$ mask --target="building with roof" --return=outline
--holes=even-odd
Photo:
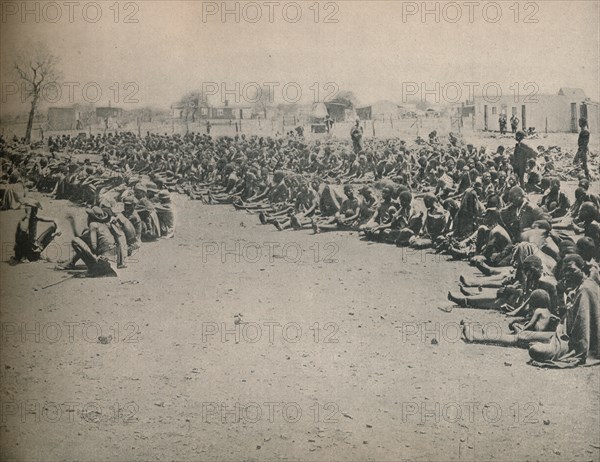
[[[395,103],[388,100],[382,100],[369,105],[356,108],[356,113],[361,120],[383,120],[396,119],[400,118],[400,107]]]
[[[598,104],[590,100],[582,89],[564,87],[556,94],[541,94],[503,95],[499,97],[490,97],[476,96],[471,104],[463,107],[463,116],[471,115],[473,129],[499,131],[499,119],[501,114],[505,114],[509,123],[508,129],[510,130],[510,119],[514,114],[519,120],[518,129],[523,130],[534,127],[538,133],[559,132],[578,132],[578,118],[583,117],[587,118],[590,129],[597,131],[599,118],[598,109]]]

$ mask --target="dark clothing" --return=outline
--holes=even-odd
[[[37,220],[33,219],[24,218],[17,227],[14,250],[15,256],[15,260],[20,260],[24,258],[32,262],[39,260],[43,251],[50,243],[57,228],[55,224],[52,225],[38,236],[37,233]]]
[[[513,168],[519,180],[521,186],[524,186],[524,176],[526,172],[527,165],[528,159],[535,159],[537,156],[537,152],[531,148],[521,141],[516,144],[513,156],[512,162]]]
[[[590,133],[588,129],[582,129],[579,134],[578,141],[578,150],[574,158],[574,164],[581,163],[582,167],[587,178],[591,177],[590,176],[587,161],[589,149],[588,147],[589,143]]]
[[[520,208],[514,205],[510,205],[501,211],[502,222],[505,228],[508,232],[513,242],[520,242],[522,231],[527,228],[531,228],[537,217],[536,210],[528,201],[525,201]]]
[[[363,128],[360,126],[354,126],[351,130],[351,138],[353,143],[353,147],[355,152],[358,153],[362,151],[362,144]]]
[[[563,321],[558,327],[556,332],[548,343],[535,343],[530,346],[529,352],[534,364],[540,366],[571,367],[587,363],[597,363],[600,359],[600,308],[598,292],[598,286],[592,279],[585,279],[570,298],[574,301],[570,303]]]
[[[551,217],[556,218],[566,215],[570,207],[570,201],[564,193],[560,191],[555,194],[551,191],[541,198],[540,205],[546,208],[546,210],[550,213]],[[554,204],[554,208],[550,210],[550,204]]]
[[[142,227],[142,221],[138,212],[134,210],[129,216],[124,215],[129,221],[133,227],[135,231],[136,237],[138,241],[141,241]]]

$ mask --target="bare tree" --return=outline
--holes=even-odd
[[[265,120],[267,119],[267,111],[268,107],[274,104],[274,96],[271,87],[267,86],[267,87],[257,89],[254,93],[252,97],[253,104],[254,108],[254,112],[262,115]]]
[[[22,53],[15,59],[14,68],[16,74],[21,81],[21,87],[24,92],[24,96],[26,100],[31,99],[31,106],[29,114],[25,138],[28,144],[31,140],[31,133],[34,119],[40,98],[45,86],[56,83],[62,76],[58,68],[59,62],[59,58],[51,53],[44,44],[39,43]]]
[[[178,103],[178,104],[183,110],[183,114],[185,122],[188,122],[188,118],[190,118],[193,124],[196,120],[196,116],[198,109],[200,105],[204,100],[202,92],[198,91],[190,91],[184,95]]]

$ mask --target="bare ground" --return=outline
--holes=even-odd
[[[599,405],[599,367],[563,371],[538,369],[528,365],[527,350],[463,344],[457,337],[460,319],[475,321],[490,328],[507,324],[501,315],[493,312],[459,309],[444,313],[446,291],[455,289],[459,273],[474,276],[472,267],[423,252],[403,251],[392,246],[362,242],[354,233],[281,232],[259,225],[256,217],[224,206],[206,206],[178,197],[179,225],[175,239],[145,245],[118,278],[69,280],[45,290],[41,288],[67,277],[49,262],[1,266],[2,331],[0,365],[2,415],[0,425],[3,460],[352,460],[479,461],[494,460],[579,461],[600,460]],[[8,260],[15,224],[23,211],[2,212],[2,260]],[[65,201],[45,201],[44,215],[62,218],[68,209],[83,219],[83,212]],[[63,234],[48,254],[53,260],[66,258],[70,233],[62,220]]]
[[[205,206],[177,196],[178,227],[175,239],[145,245],[116,279],[78,279],[53,269],[57,260],[68,259],[71,235],[64,217],[68,211],[84,222],[84,211],[66,201],[44,200],[43,214],[58,218],[64,233],[45,254],[52,261],[9,266],[15,226],[23,211],[2,212],[0,223],[1,256],[0,271],[0,460],[224,460],[531,461],[600,461],[600,367],[560,371],[529,367],[527,350],[463,344],[458,338],[458,323],[463,319],[485,326],[491,336],[508,323],[496,312],[455,308],[447,314],[446,291],[457,288],[458,274],[474,277],[475,271],[465,263],[446,261],[445,257],[362,241],[353,233],[281,232],[259,225],[257,217],[222,206]],[[559,145],[572,152],[577,134],[550,134],[530,144]],[[500,144],[511,145],[513,140],[486,133],[466,138],[494,150]]]

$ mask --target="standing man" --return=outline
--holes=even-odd
[[[333,125],[333,121],[330,117],[328,113],[325,117],[324,124],[325,122],[326,132],[329,134],[331,130]]]
[[[518,128],[519,120],[517,116],[513,114],[511,117],[510,121],[511,123],[511,127],[512,133],[516,133]]]
[[[586,118],[579,118],[579,127],[581,128],[578,139],[578,150],[574,158],[574,164],[581,164],[585,174],[586,178],[590,179],[590,176],[587,161],[588,153],[589,147],[588,149],[590,135]]]
[[[506,114],[504,114],[502,113],[499,118],[499,126],[500,132],[503,136],[506,132],[506,127],[507,123],[506,118]]]
[[[359,154],[362,150],[362,143],[363,129],[360,125],[360,118],[357,117],[355,124],[352,128],[350,134],[353,143],[354,153]]]
[[[536,151],[524,143],[525,133],[520,130],[516,132],[515,138],[517,142],[514,151],[512,161],[513,169],[519,181],[520,186],[524,187],[524,177],[526,172],[528,160],[531,159],[536,159],[537,155]]]

